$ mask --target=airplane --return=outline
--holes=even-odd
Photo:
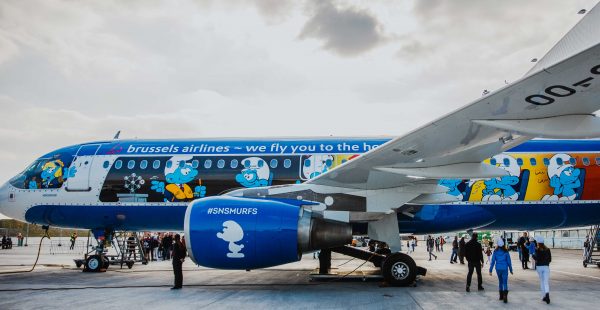
[[[600,140],[588,140],[600,137],[600,121],[593,113],[600,109],[600,9],[594,8],[520,79],[422,127],[400,137],[352,138],[201,139],[195,140],[113,140],[85,143],[58,149],[42,156],[0,188],[0,212],[10,217],[31,223],[61,227],[91,229],[97,239],[110,238],[115,230],[140,231],[184,231],[190,258],[199,265],[215,268],[251,270],[297,261],[302,253],[348,245],[354,230],[365,229],[370,238],[388,243],[393,253],[378,260],[385,280],[392,285],[404,286],[413,283],[420,269],[409,255],[400,252],[400,233],[412,234],[437,233],[474,229],[499,230],[528,230],[592,225],[600,222],[600,193],[597,189],[600,178]],[[88,256],[87,269],[97,270],[104,260],[101,245],[96,254]],[[364,253],[351,252],[358,257],[365,257]]]

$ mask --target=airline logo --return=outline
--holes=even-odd
[[[227,221],[223,222],[223,231],[216,234],[216,236],[224,241],[229,243],[228,248],[230,252],[226,254],[228,258],[243,258],[246,256],[242,253],[240,253],[245,246],[242,244],[235,244],[242,240],[244,236],[244,232],[241,226],[237,222],[230,220]]]

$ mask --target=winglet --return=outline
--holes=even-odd
[[[558,42],[540,59],[536,63],[524,76],[528,76],[560,62],[572,56],[590,48],[598,44],[600,36],[600,7],[597,3],[592,9],[588,11],[582,19]]]

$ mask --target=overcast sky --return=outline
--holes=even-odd
[[[0,4],[0,108],[3,116],[0,122],[0,182],[4,182],[42,154],[59,147],[86,141],[112,138],[117,130],[122,130],[122,138],[150,138],[379,135],[400,135],[480,97],[483,89],[493,90],[519,78],[532,66],[531,59],[543,56],[582,16],[576,13],[581,9],[591,9],[597,0],[482,1],[440,0],[401,1],[287,1],[283,0],[179,1],[36,1],[2,0]]]

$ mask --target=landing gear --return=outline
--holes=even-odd
[[[424,276],[426,275],[427,269],[417,266],[414,260],[408,255],[398,252],[385,255],[347,246],[340,247],[332,248],[331,251],[371,262],[377,267],[381,267],[381,275],[386,284],[392,286],[416,286],[416,279],[417,275]]]
[[[409,256],[403,253],[398,252],[388,255],[384,260],[381,268],[383,277],[387,283],[393,286],[408,286],[415,283],[418,270],[415,261]]]
[[[91,255],[89,256],[88,256],[85,262],[84,272],[85,271],[92,272],[100,272],[102,268],[103,266],[104,268],[104,260],[103,260],[101,255]]]
[[[91,272],[97,272],[106,271],[106,270],[109,266],[109,261],[107,257],[103,255],[88,255],[85,261],[84,271]]]

